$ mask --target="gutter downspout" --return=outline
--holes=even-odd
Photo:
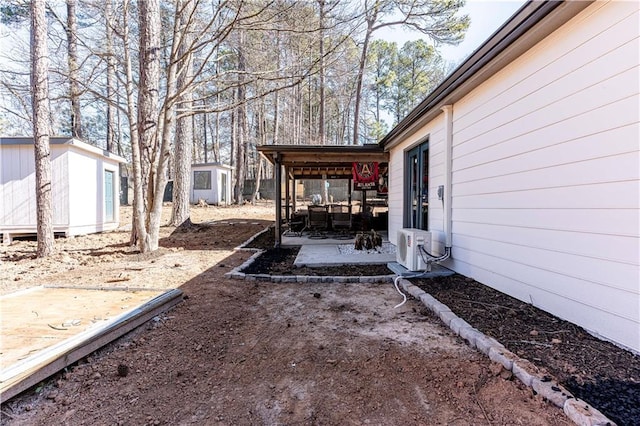
[[[453,133],[453,105],[445,105],[440,108],[444,112],[445,128],[445,148],[444,152],[445,172],[445,177],[443,201],[444,215],[445,245],[446,252],[450,253],[452,245],[452,155]]]
[[[447,259],[451,256],[452,246],[452,183],[452,155],[453,133],[453,105],[445,105],[440,108],[444,112],[445,128],[445,138],[444,161],[445,162],[444,185],[438,191],[439,195],[442,188],[443,217],[444,216],[443,224],[445,236],[445,249],[444,253],[438,256],[428,252],[423,246],[419,246],[420,250],[420,254],[427,265],[426,272],[430,271],[430,265],[433,263],[438,263]],[[415,278],[423,276],[425,274],[418,274],[410,277]]]

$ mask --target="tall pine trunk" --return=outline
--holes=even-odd
[[[121,148],[119,145],[119,138],[116,138],[118,127],[116,120],[117,100],[115,87],[116,81],[115,59],[113,47],[113,37],[112,0],[106,0],[105,7],[105,28],[107,65],[106,84],[106,126],[106,150],[110,152],[116,152],[121,153]],[[118,141],[118,148],[116,151],[116,141]]]
[[[244,42],[245,36],[242,30],[240,31],[238,45],[238,80],[237,97],[236,101],[238,106],[235,108],[236,124],[237,128],[236,133],[235,151],[236,157],[235,165],[236,169],[235,180],[235,192],[236,198],[235,202],[240,205],[244,202],[243,194],[244,190],[244,183],[246,172],[246,144],[247,136],[246,99],[246,92],[244,72],[246,69],[246,61],[244,49]]]
[[[37,257],[46,257],[53,253],[54,248],[51,169],[50,148],[50,121],[49,92],[47,76],[49,63],[47,41],[47,25],[44,0],[32,0],[31,5],[31,83],[36,182],[35,194],[36,198],[37,230]]]
[[[71,128],[72,136],[78,138],[82,138],[81,117],[80,92],[77,46],[78,42],[77,35],[76,0],[67,0],[67,26],[66,31],[68,47],[68,62],[70,86],[71,116]]]
[[[177,226],[190,224],[190,210],[189,195],[192,157],[193,158],[194,141],[193,116],[183,115],[177,121],[174,145],[175,149],[175,171],[173,191],[173,200],[171,224]],[[181,111],[191,110],[193,106],[193,97],[191,89],[187,88],[192,75],[192,55],[188,50],[193,38],[185,24],[181,25],[182,41],[178,50],[178,57],[183,58],[180,62],[180,70],[177,83],[177,92],[181,93],[178,104]],[[182,10],[181,15],[175,17],[182,21],[190,16],[193,5],[192,0],[185,0],[185,8],[181,8],[182,2],[178,2],[178,9]],[[204,116],[205,141],[204,150],[207,159],[206,128],[206,112]]]
[[[371,26],[368,26],[363,44],[359,65],[356,86],[354,113],[353,134],[352,145],[359,145],[359,131],[362,89],[364,77],[364,73],[366,64],[366,58],[371,35]]]
[[[157,163],[158,129],[158,102],[160,67],[160,8],[158,0],[138,0],[140,36],[139,53],[140,60],[139,69],[139,82],[136,125],[137,137],[132,139],[132,154],[134,173],[134,233],[131,238],[136,240],[141,252],[148,252],[157,249],[157,242],[153,242],[148,230],[152,228],[149,206],[153,204],[154,188],[155,186],[152,171]],[[128,84],[134,84],[129,79]],[[128,92],[133,88],[129,87]]]

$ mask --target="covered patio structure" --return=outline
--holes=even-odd
[[[279,247],[282,242],[282,228],[283,220],[289,221],[292,213],[295,209],[296,196],[295,191],[295,181],[303,179],[348,179],[350,189],[353,173],[353,163],[375,162],[380,163],[387,163],[389,156],[379,144],[370,144],[361,146],[339,145],[263,145],[257,147],[258,152],[274,165],[276,195],[275,246]],[[283,182],[285,190],[284,198],[285,202],[283,219],[282,191]],[[289,184],[293,182],[293,187]]]

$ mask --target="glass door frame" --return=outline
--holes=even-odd
[[[428,177],[429,167],[429,142],[427,140],[409,150],[405,154],[404,174],[405,178],[404,193],[404,204],[403,208],[404,212],[404,227],[428,230],[428,187],[429,181]]]

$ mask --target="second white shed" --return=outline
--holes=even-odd
[[[190,203],[197,203],[203,199],[207,204],[220,205],[228,205],[231,201],[231,180],[233,167],[219,163],[203,163],[192,165],[192,172],[190,190]]]

